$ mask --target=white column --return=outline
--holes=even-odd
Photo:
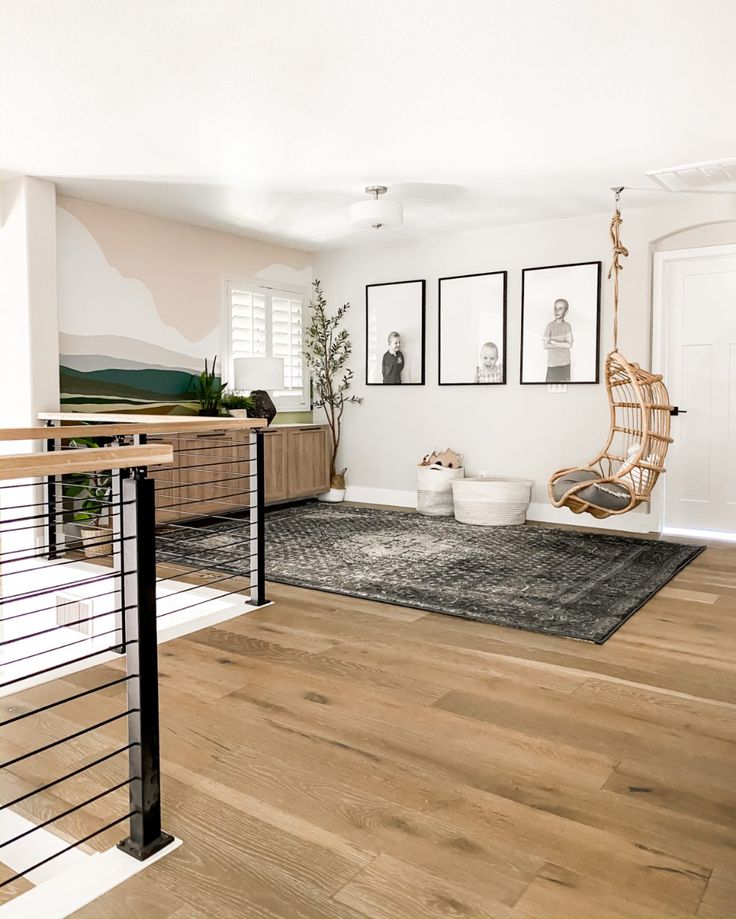
[[[20,177],[0,183],[0,427],[33,425],[38,411],[59,411],[59,360],[56,261],[56,210],[55,187],[52,182],[26,177]]]
[[[56,262],[56,199],[54,183],[29,177],[18,177],[0,183],[0,427],[28,426],[36,423],[36,414],[40,411],[59,411],[59,361]],[[8,565],[8,552],[25,551],[45,539],[43,527],[30,527],[22,521],[14,525],[20,529],[15,533],[7,526],[3,528],[0,562],[5,561],[6,576],[13,568]],[[0,519],[12,519],[34,511],[10,510],[13,506],[44,501],[44,489],[33,486],[0,490]],[[0,454],[22,453],[44,448],[41,442],[0,442]],[[7,576],[5,588],[8,593],[15,593],[17,577]]]

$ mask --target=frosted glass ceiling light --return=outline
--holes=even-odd
[[[386,186],[372,185],[365,188],[367,194],[373,195],[372,199],[358,202],[350,206],[350,218],[351,224],[357,227],[379,229],[383,227],[393,227],[400,226],[403,222],[403,205],[397,201],[380,200],[379,196],[384,195],[388,190]]]

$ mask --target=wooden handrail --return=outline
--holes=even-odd
[[[44,453],[19,454],[0,456],[0,481],[31,478],[42,476],[57,476],[72,473],[80,473],[169,464],[173,463],[173,448],[166,444],[72,450]]]
[[[103,423],[87,424],[68,424],[0,429],[0,441],[42,440],[99,437],[113,437],[119,435],[168,433],[199,433],[222,430],[229,431],[245,431],[267,427],[267,420],[258,418],[210,418],[178,416],[130,415],[81,415],[77,413],[40,413],[38,419],[63,421],[67,419],[78,422],[86,419]]]
[[[161,425],[166,429],[173,425],[184,424],[189,430],[189,425],[208,424],[216,427],[249,428],[257,428],[267,426],[267,420],[259,418],[244,418],[225,416],[173,415],[162,415],[139,413],[91,413],[69,412],[39,412],[36,417],[41,421],[78,422],[87,421],[91,422],[120,423],[124,424],[135,423]]]

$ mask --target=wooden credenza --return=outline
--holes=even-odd
[[[157,484],[156,512],[158,522],[172,522],[189,517],[229,514],[244,510],[249,506],[248,481],[250,453],[246,434],[223,432],[199,434],[153,435],[148,441],[172,444],[175,462],[169,467],[162,467],[152,472]],[[273,425],[264,431],[265,502],[271,504],[311,497],[330,489],[330,438],[328,425]]]

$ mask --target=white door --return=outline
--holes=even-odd
[[[663,320],[664,358],[663,365],[672,403],[687,412],[672,418],[672,435],[675,441],[668,452],[664,482],[664,525],[669,528],[710,530],[736,533],[736,246],[723,246],[657,254],[655,302]]]

